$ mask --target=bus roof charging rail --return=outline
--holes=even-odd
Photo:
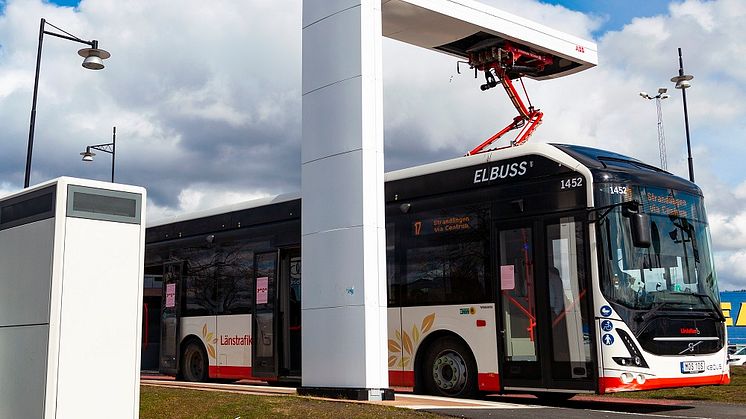
[[[540,124],[544,113],[532,105],[522,81],[524,75],[537,75],[553,64],[554,60],[551,56],[520,48],[509,42],[498,38],[482,40],[467,50],[468,56],[468,63],[475,71],[475,77],[478,71],[484,72],[486,83],[480,86],[483,92],[501,84],[519,114],[504,128],[467,153],[467,156],[496,149],[486,149],[492,144],[511,130],[521,129],[510,145],[499,148],[506,148],[520,145],[526,142]],[[528,106],[524,102],[519,95],[511,79],[518,79],[522,85]]]

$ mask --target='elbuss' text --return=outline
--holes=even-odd
[[[527,171],[529,164],[526,160],[519,163],[505,164],[492,167],[488,169],[479,169],[475,171],[474,179],[474,183],[493,181],[499,179],[511,178],[524,175]]]

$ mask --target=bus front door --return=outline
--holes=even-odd
[[[500,379],[504,390],[544,393],[569,393],[594,391],[596,386],[592,324],[589,314],[590,300],[585,253],[585,238],[587,234],[581,217],[563,217],[538,220],[520,225],[501,226],[498,230],[499,317],[501,321]]]
[[[278,252],[268,252],[266,253],[259,253],[255,255],[255,272],[254,303],[252,327],[252,373],[253,377],[274,378],[278,376],[278,347],[277,343],[278,330],[277,313],[278,309],[277,298],[277,272]]]
[[[500,380],[505,390],[542,387],[542,375],[539,348],[540,332],[540,323],[537,317],[536,293],[535,256],[533,229],[531,225],[499,228],[499,297],[498,312],[501,324],[500,334],[501,350]]]
[[[159,371],[164,374],[176,376],[178,372],[179,352],[179,296],[181,291],[182,265],[181,261],[174,263],[169,263],[164,265],[162,292],[162,298],[160,322],[161,338],[159,356]]]

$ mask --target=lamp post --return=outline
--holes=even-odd
[[[82,157],[82,161],[87,162],[91,162],[96,154],[90,150],[95,150],[111,154],[112,155],[111,176],[111,182],[114,183],[115,163],[115,153],[116,131],[116,127],[113,127],[112,142],[110,143],[91,145],[87,146],[85,151],[79,154],[84,157]]]
[[[692,86],[690,82],[694,77],[691,75],[684,75],[682,53],[682,49],[678,47],[679,65],[679,75],[671,78],[671,82],[675,82],[675,88],[682,91],[685,124],[688,158],[689,180],[694,183],[694,175],[693,162],[691,150],[690,136],[686,95],[686,89]]]
[[[104,68],[103,60],[110,57],[110,53],[104,50],[98,48],[98,40],[89,41],[83,40],[71,34],[48,22],[42,17],[40,24],[38,47],[35,76],[30,122],[25,171],[24,188],[29,187],[35,124],[38,89],[43,39],[44,34],[88,45],[91,47],[78,50],[79,55],[84,58],[82,65],[85,68],[93,70],[99,70]],[[50,32],[44,29],[48,25],[63,33]]]
[[[640,96],[646,99],[652,100],[655,99],[656,103],[659,150],[661,165],[661,169],[667,170],[667,162],[665,140],[665,135],[663,127],[661,100],[666,99],[670,96],[666,94],[667,88],[662,87],[658,89],[658,94],[654,96],[651,96],[645,92],[639,92]]]

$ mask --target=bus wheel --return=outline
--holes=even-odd
[[[451,397],[474,397],[477,392],[477,370],[476,363],[469,349],[458,339],[451,337],[447,337],[437,340],[429,349],[423,363],[423,383],[427,392],[433,395]]]
[[[195,341],[190,341],[185,348],[181,360],[181,375],[185,381],[196,382],[205,382],[208,378],[208,359],[205,351],[201,344]]]

